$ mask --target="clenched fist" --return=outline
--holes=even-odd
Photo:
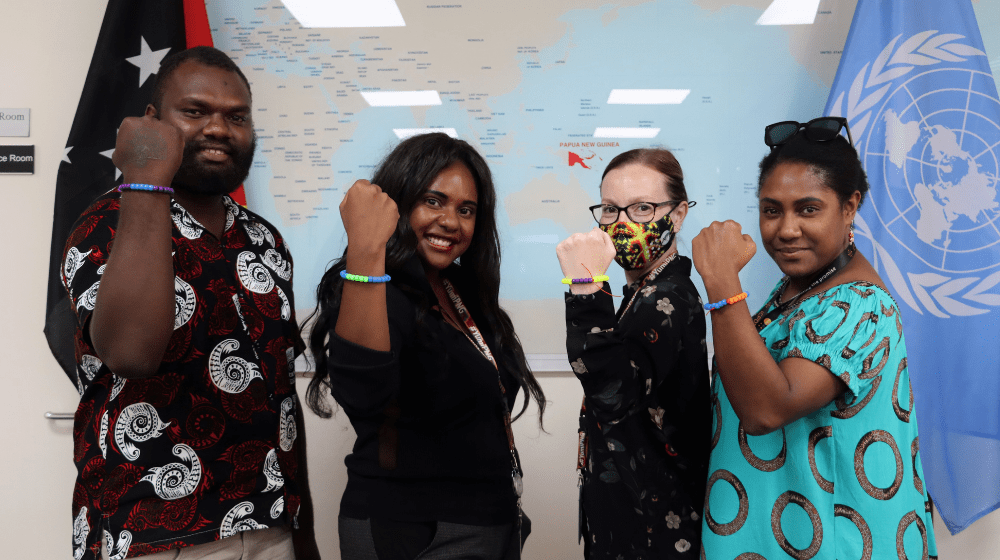
[[[694,264],[707,286],[714,279],[731,279],[738,276],[739,271],[749,262],[756,252],[756,244],[748,234],[743,234],[739,223],[732,220],[721,222],[714,222],[700,232],[692,242],[692,248]]]
[[[348,245],[354,249],[358,249],[365,252],[383,249],[395,231],[399,217],[397,205],[380,187],[365,180],[357,180],[348,191],[339,207],[344,226],[348,237]]]
[[[616,252],[615,247],[610,237],[597,226],[588,232],[574,234],[557,245],[556,251],[563,274],[568,278],[583,278],[604,274],[614,259]],[[570,285],[572,293],[592,293],[601,289],[601,283]]]
[[[114,164],[122,173],[127,183],[141,183],[162,186],[170,186],[174,176],[182,161],[185,142],[180,131],[175,127],[150,115],[140,117],[126,117],[120,125],[112,160]]]

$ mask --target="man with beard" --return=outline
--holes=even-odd
[[[74,424],[74,457],[79,473],[73,497],[73,546],[76,559],[172,558],[255,559],[318,558],[306,477],[303,423],[294,385],[294,360],[303,348],[294,315],[291,256],[276,228],[228,197],[247,177],[255,149],[249,84],[239,68],[221,50],[197,47],[164,58],[146,115],[123,120],[112,161],[122,171],[124,184],[100,197],[81,217],[67,243],[61,274],[78,320],[75,340],[81,397]]]

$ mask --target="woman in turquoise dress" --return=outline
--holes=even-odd
[[[898,308],[873,267],[854,246],[851,225],[869,187],[852,142],[839,135],[847,121],[824,116],[804,124],[788,121],[766,127],[765,138],[772,151],[761,161],[758,189],[761,242],[784,275],[754,316],[746,305],[738,274],[757,248],[736,222],[713,223],[692,241],[694,264],[703,278],[710,304],[715,356],[713,371],[713,432],[702,533],[703,557],[710,560],[857,559],[925,559],[937,557],[929,500],[924,486],[914,405],[908,376],[905,340]]]

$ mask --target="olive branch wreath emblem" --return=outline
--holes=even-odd
[[[918,67],[927,67],[946,62],[964,62],[968,56],[987,56],[983,51],[962,42],[964,35],[927,30],[913,35],[900,43],[902,34],[896,36],[871,63],[866,63],[858,73],[848,90],[840,92],[831,110],[832,116],[846,116],[856,139],[863,138],[873,118],[874,108],[883,100],[896,80],[905,76]],[[918,313],[923,314],[925,310],[936,317],[967,316],[989,313],[988,307],[1000,307],[1000,295],[986,292],[1000,283],[1000,270],[985,277],[951,277],[931,272],[916,274],[907,272],[905,276],[888,251],[876,241],[869,226],[858,214],[855,221],[856,233],[871,240],[875,251],[873,263],[877,271],[880,262],[890,283],[900,297]]]

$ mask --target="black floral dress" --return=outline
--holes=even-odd
[[[711,410],[705,334],[705,315],[701,301],[690,279],[691,260],[680,256],[655,277],[637,285],[626,286],[617,316],[610,294],[566,295],[567,345],[569,360],[586,393],[580,419],[581,449],[581,531],[587,559],[695,559],[699,556],[701,519],[711,436]]]

